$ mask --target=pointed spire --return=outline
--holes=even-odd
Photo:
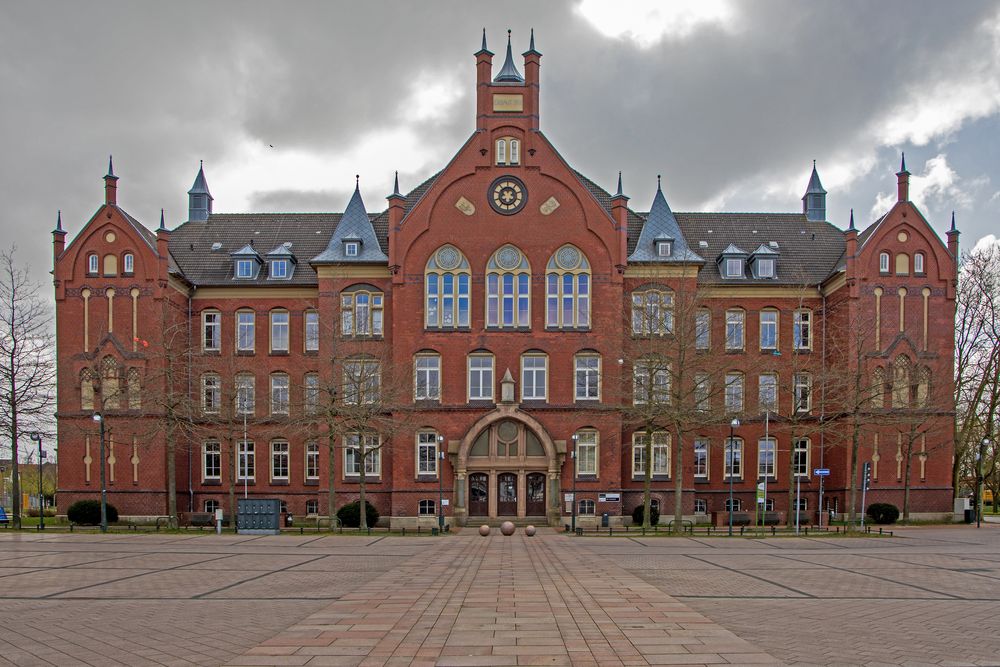
[[[166,231],[164,212],[164,208],[161,208],[161,212],[160,221],[158,229],[158,231]]]
[[[853,207],[850,211],[849,231],[856,231],[855,224]]]
[[[958,231],[956,225],[955,211],[953,209],[951,217],[951,227],[949,231],[952,232],[956,232]]]
[[[194,182],[191,188],[188,192],[189,198],[189,208],[188,221],[207,221],[212,211],[214,199],[209,190],[203,167],[203,160],[199,160],[199,169]]]
[[[900,170],[897,174],[909,174],[909,173],[906,167],[905,160],[905,152],[901,152],[901,165]]]
[[[393,195],[400,195],[399,186],[398,173],[398,169],[396,172],[395,170],[394,181],[394,186]]]
[[[484,26],[482,36],[482,42],[481,49],[473,55],[479,56],[484,55],[492,56],[494,54],[487,48],[486,30]]]
[[[542,55],[535,49],[534,35],[534,31],[532,27],[530,35],[529,48],[523,55],[525,56],[532,55]]]
[[[117,179],[118,177],[114,175],[113,164],[113,156],[109,155],[109,162],[108,171],[105,178],[110,178]]]
[[[501,70],[494,79],[494,83],[503,82],[520,83],[524,84],[524,78],[517,69],[513,60],[511,44],[511,32],[508,28],[508,41],[505,60]]]
[[[481,50],[483,51],[488,51],[486,35],[486,31],[485,27],[483,27],[482,36],[482,43]]]
[[[356,187],[324,251],[312,259],[313,263],[324,264],[350,262],[373,263],[387,263],[388,257],[381,250],[373,225],[365,207],[360,191],[360,176],[356,173]],[[352,245],[352,253],[348,254],[348,245]]]
[[[628,258],[628,262],[686,262],[703,263],[704,259],[691,250],[669,205],[662,190],[662,177],[657,174],[657,189],[637,241],[635,249]],[[665,243],[668,249],[665,253],[660,250]]]
[[[61,210],[57,210],[57,223],[56,227],[53,231],[53,233],[65,233],[62,226],[61,217]]]
[[[619,170],[618,176],[616,196],[623,196],[622,172]]]

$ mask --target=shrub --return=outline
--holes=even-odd
[[[644,505],[640,504],[633,509],[632,514],[633,524],[637,526],[641,526],[643,522],[644,512]],[[658,523],[660,514],[658,508],[654,506],[651,506],[650,519],[650,525],[652,526]]]
[[[889,503],[873,503],[867,509],[866,513],[873,523],[881,525],[886,525],[895,523],[900,514],[899,509],[895,506]]]
[[[337,510],[337,517],[342,526],[355,528],[360,527],[360,505],[359,501],[355,501],[344,505]],[[374,527],[379,519],[379,513],[375,507],[366,500],[366,519],[367,527]]]
[[[100,510],[101,504],[99,500],[81,500],[72,504],[67,511],[67,517],[70,522],[82,525],[100,525]],[[118,521],[118,510],[111,504],[107,502],[106,507],[107,519],[109,523]]]

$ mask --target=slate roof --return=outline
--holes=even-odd
[[[691,249],[682,232],[658,184],[652,205],[634,251],[628,258],[628,262],[673,263],[703,263],[704,259]],[[659,256],[655,246],[658,239],[671,239],[673,245],[671,254],[668,258]],[[621,182],[619,177],[619,188]]]
[[[357,186],[329,241],[327,246],[323,251],[312,258],[312,262],[320,264],[329,263],[380,263],[389,261],[386,253],[382,251],[371,220],[366,211],[358,186]],[[347,256],[345,252],[346,240],[356,241],[361,245],[356,256]]]

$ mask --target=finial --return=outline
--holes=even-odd
[[[488,50],[487,45],[486,34],[486,30],[484,26],[483,30],[482,39],[482,46],[481,50],[483,51],[487,51]]]
[[[359,174],[356,174],[356,190],[359,190],[359,178],[360,178]]]
[[[657,176],[657,188],[659,192],[661,189],[661,176],[659,173]]]
[[[508,31],[508,46],[510,45],[511,39],[511,29],[508,28],[507,33]]]
[[[115,175],[113,169],[113,156],[109,155],[109,164],[107,176],[112,177],[116,176]]]
[[[816,167],[816,161],[817,160],[813,159],[813,168],[815,171]]]
[[[851,230],[855,230],[855,225],[853,208],[851,208],[850,213],[849,231]]]
[[[616,196],[622,196],[623,194],[622,176],[622,172],[619,170],[618,176],[617,189]]]
[[[159,230],[166,231],[164,215],[164,210],[165,209],[161,208],[161,213],[159,226]]]
[[[531,28],[530,34],[529,51],[534,51],[535,49],[534,38],[533,28]]]
[[[57,226],[55,231],[59,232],[63,232],[64,231],[62,227],[61,218],[61,211],[60,209],[57,213]]]
[[[398,175],[398,171],[399,170],[395,171],[393,196],[394,195],[400,195],[399,186]]]
[[[957,231],[955,215],[955,211],[953,209],[951,219],[951,227],[950,231],[952,232],[956,232]]]
[[[901,164],[900,173],[908,172],[907,171],[905,161],[905,152],[901,152]]]
[[[203,159],[200,159],[199,162],[199,168],[202,169],[203,169]]]

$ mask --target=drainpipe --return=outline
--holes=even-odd
[[[827,320],[828,316],[827,309],[827,297],[822,293],[823,322],[822,329],[822,341],[821,346],[822,350],[821,367],[824,379],[821,389],[820,412],[820,468],[824,468],[825,440],[825,399],[827,382],[826,379],[826,350]],[[825,512],[823,504],[824,488],[825,477],[820,477],[819,484],[818,507],[819,513]],[[821,514],[818,514],[816,519],[821,522]]]
[[[192,373],[193,369],[192,358],[193,353],[192,310],[192,299],[189,292],[188,301],[188,352],[187,356],[188,388],[188,401],[193,401],[193,384]],[[192,443],[189,442],[187,448],[188,485],[189,487],[189,512],[194,512],[194,499],[193,482],[192,459]],[[192,411],[188,410],[189,423],[191,428],[189,432],[193,433],[194,424]]]

